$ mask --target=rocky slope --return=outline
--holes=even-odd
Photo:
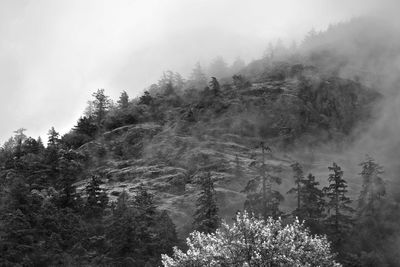
[[[168,210],[182,235],[190,230],[198,191],[196,181],[205,172],[210,172],[215,182],[221,217],[229,220],[237,210],[242,208],[246,196],[242,191],[250,178],[257,174],[257,166],[261,160],[260,140],[266,142],[272,151],[266,154],[266,163],[270,171],[282,178],[282,184],[275,186],[286,196],[281,208],[285,211],[289,211],[294,202],[286,193],[292,185],[290,164],[300,156],[291,153],[295,148],[316,147],[322,143],[340,141],[359,126],[361,122],[371,118],[372,105],[380,98],[378,94],[354,81],[340,79],[336,77],[323,77],[312,71],[304,69],[283,79],[266,79],[260,82],[246,85],[234,83],[224,85],[219,92],[204,91],[200,99],[184,107],[171,109],[174,114],[179,114],[175,118],[161,124],[155,123],[143,123],[124,126],[105,133],[95,140],[79,148],[93,160],[88,166],[101,174],[105,181],[105,188],[113,200],[124,190],[131,194],[137,186],[142,184],[154,193],[158,206],[162,209]],[[78,185],[82,188],[86,181],[81,181]]]

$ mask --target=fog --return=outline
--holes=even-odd
[[[285,42],[300,41],[311,28],[323,30],[331,23],[347,20],[352,17],[376,12],[383,5],[381,1],[364,0],[348,1],[343,0],[269,1],[212,1],[208,0],[136,1],[55,1],[51,0],[31,1],[2,0],[0,4],[0,113],[0,143],[4,142],[17,129],[23,127],[28,129],[27,134],[34,137],[40,135],[45,138],[47,131],[52,125],[63,134],[71,128],[82,113],[93,91],[103,87],[109,95],[115,99],[123,89],[133,96],[137,96],[147,86],[156,81],[163,71],[171,69],[186,76],[197,61],[206,66],[215,56],[222,56],[229,63],[238,56],[247,62],[260,57],[270,41],[275,41],[279,38]]]

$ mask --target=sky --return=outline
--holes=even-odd
[[[46,133],[53,126],[62,134],[71,129],[83,112],[92,93],[101,88],[115,100],[124,89],[132,97],[140,95],[146,87],[157,81],[164,70],[172,70],[187,76],[197,61],[206,66],[216,56],[223,56],[229,64],[238,56],[247,61],[261,57],[269,42],[281,39],[285,42],[301,41],[304,35],[313,28],[323,31],[329,24],[348,20],[353,17],[373,13],[382,8],[384,1],[372,0],[250,0],[246,1],[240,0],[106,0],[0,0],[0,144],[4,143],[18,128],[27,128],[27,136],[47,138]]]

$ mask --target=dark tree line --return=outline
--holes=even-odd
[[[316,234],[326,234],[332,243],[338,254],[339,261],[346,266],[396,266],[398,259],[393,251],[400,228],[397,224],[399,217],[399,206],[392,200],[386,197],[385,183],[382,177],[383,169],[372,157],[367,156],[365,161],[360,163],[361,169],[360,176],[362,183],[361,190],[357,201],[353,203],[348,194],[347,185],[342,168],[335,163],[328,167],[329,173],[327,186],[320,188],[315,176],[310,173],[305,177],[302,166],[297,162],[292,164],[294,187],[287,192],[296,198],[296,208],[289,214],[282,214],[278,215],[289,220],[296,217],[304,221],[311,231]],[[248,194],[245,204],[245,208],[263,217],[268,216],[274,217],[273,212],[279,209],[279,202],[277,207],[262,204],[269,201],[268,195],[272,197],[274,192],[262,190],[265,174],[250,180],[245,190]],[[262,163],[261,170],[268,169]]]
[[[23,134],[23,130],[17,131],[15,136],[1,152],[0,189],[0,266],[120,266],[158,266],[160,262],[160,254],[172,254],[172,247],[178,244],[175,226],[166,211],[159,211],[154,203],[152,194],[143,187],[137,188],[133,198],[125,192],[121,192],[117,202],[111,202],[103,187],[102,177],[94,173],[88,173],[83,169],[86,159],[82,153],[66,148],[53,127],[49,132],[48,144],[45,148],[40,139],[28,138]],[[77,189],[76,181],[87,179],[87,185]]]

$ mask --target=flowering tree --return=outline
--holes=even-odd
[[[246,212],[237,214],[235,221],[231,226],[224,222],[221,226],[215,233],[207,234],[196,231],[192,232],[187,240],[188,249],[186,253],[176,248],[172,257],[166,255],[162,255],[162,262],[165,267],[192,266],[194,267],[201,266],[235,266],[239,267],[248,266],[263,266],[267,267],[271,266],[333,266],[337,267],[342,266],[334,261],[334,253],[331,252],[330,244],[324,236],[311,236],[308,230],[297,220],[291,224],[283,226],[281,220],[275,220],[270,218],[266,221],[251,216]]]

